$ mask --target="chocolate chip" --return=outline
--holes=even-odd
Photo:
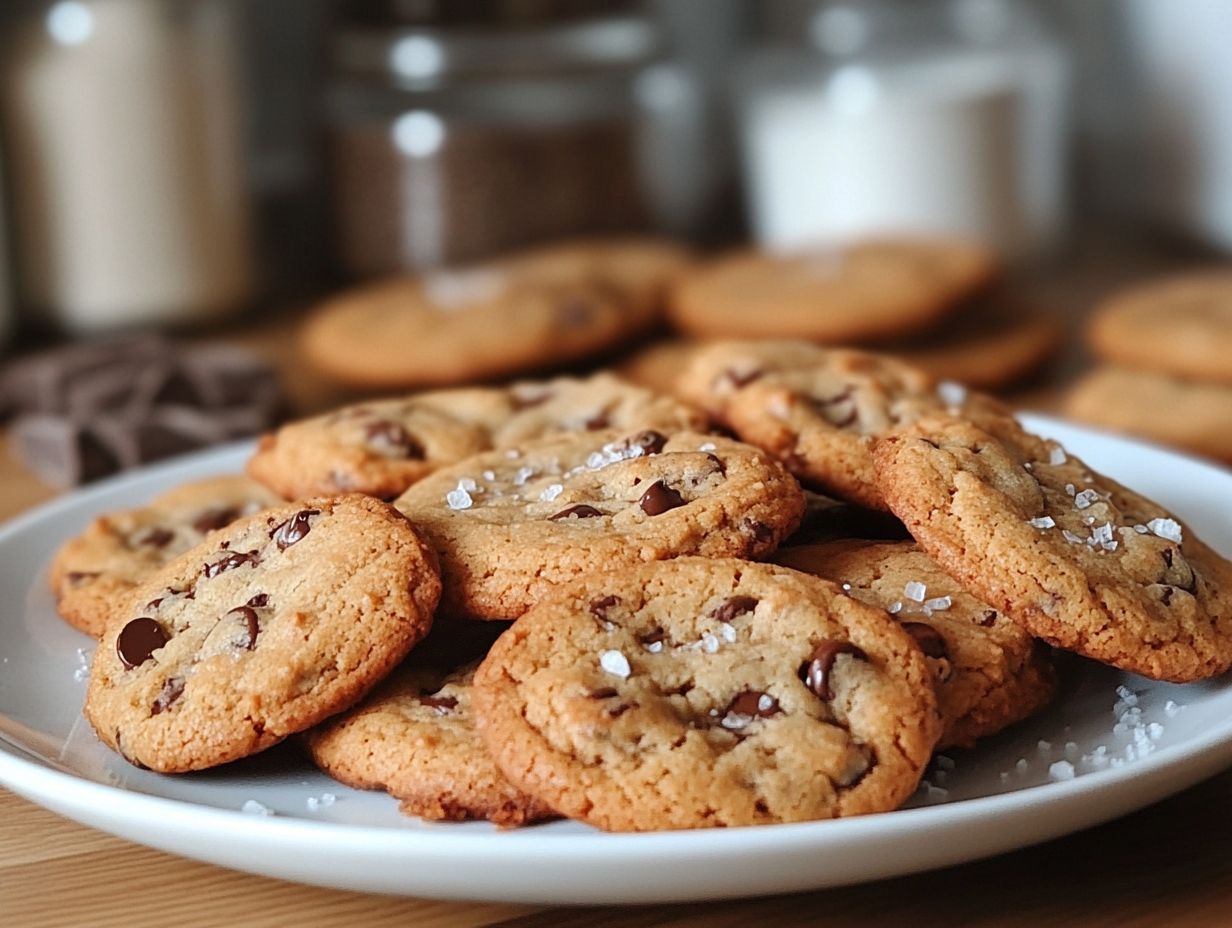
[[[448,696],[440,696],[432,694],[426,694],[418,697],[418,701],[423,705],[435,710],[440,714],[444,714],[457,707],[458,700],[454,697]]]
[[[593,699],[604,699],[616,697],[620,694],[617,689],[610,687],[604,687],[590,692],[589,696]]]
[[[310,518],[320,514],[320,510],[302,510],[276,527],[271,532],[271,537],[275,542],[280,550],[284,550],[302,540],[311,530]]]
[[[756,544],[763,545],[770,543],[774,540],[774,533],[770,526],[756,520],[747,518],[741,521],[741,528],[744,533],[750,535]]]
[[[213,578],[224,572],[241,566],[245,564],[249,564],[255,567],[260,561],[260,557],[256,551],[251,552],[234,552],[216,562],[204,564],[203,575],[207,578]]]
[[[808,660],[800,667],[799,674],[801,681],[820,698],[825,701],[832,699],[833,695],[830,683],[830,675],[835,661],[840,654],[846,654],[860,660],[867,660],[867,655],[858,647],[847,641],[826,640],[817,645]]]
[[[549,521],[555,521],[573,518],[581,519],[597,517],[605,514],[591,505],[583,504],[578,504],[566,508],[549,517]]]
[[[260,629],[258,617],[255,611],[251,606],[245,605],[233,609],[224,615],[223,621],[234,624],[236,628],[232,638],[232,643],[237,650],[254,650]]]
[[[607,711],[610,718],[616,718],[622,715],[629,710],[638,706],[638,702],[633,702],[629,703],[623,703]]]
[[[668,440],[666,436],[655,430],[645,430],[627,439],[626,444],[629,449],[636,447],[641,448],[643,456],[648,456],[661,453]]]
[[[686,504],[682,496],[660,479],[650,486],[639,500],[640,507],[648,516],[656,516]]]
[[[638,640],[644,647],[662,642],[667,638],[667,632],[662,628],[657,626],[648,632],[639,635]]]
[[[87,580],[98,578],[99,573],[95,572],[88,572],[74,571],[66,574],[66,579],[69,584],[74,587],[78,586]]]
[[[174,532],[164,528],[154,528],[138,539],[137,544],[145,547],[162,548],[169,544],[175,537]]]
[[[1173,595],[1175,591],[1174,587],[1164,584],[1160,599],[1165,606],[1170,606]]]
[[[995,622],[997,618],[997,612],[994,610],[986,610],[982,615],[978,624],[983,627],[991,627]]]
[[[607,428],[611,424],[609,410],[604,409],[584,421],[584,428],[591,431]]]
[[[761,691],[745,690],[734,698],[725,711],[724,715],[732,714],[751,717],[768,718],[783,711],[776,699]]]
[[[268,605],[269,597],[268,593],[258,593],[251,598],[248,602],[247,605],[252,608],[263,608]]]
[[[237,519],[242,512],[239,507],[210,508],[197,516],[192,523],[193,529],[202,534],[225,527]]]
[[[1174,553],[1172,548],[1165,548],[1161,553],[1162,557],[1168,569],[1172,568],[1173,564],[1173,557]]]
[[[904,622],[901,627],[914,638],[922,651],[928,657],[936,659],[948,659],[949,653],[947,644],[943,636],[934,628],[926,623],[916,622]]]
[[[716,387],[720,381],[726,380],[732,387],[741,388],[751,383],[761,377],[765,373],[760,369],[755,368],[742,374],[733,368],[728,368],[720,374],[716,381]]]
[[[706,453],[705,456],[714,466],[717,471],[720,475],[726,475],[726,464],[718,457],[712,453]]]
[[[145,611],[154,611],[159,607],[164,600],[164,597],[158,597],[146,604]]]
[[[166,645],[169,640],[167,633],[157,621],[149,617],[139,617],[129,622],[121,629],[116,641],[116,654],[126,669],[132,669],[148,661],[153,653]]]
[[[743,595],[739,595],[728,598],[712,611],[711,616],[719,622],[729,623],[734,619],[739,616],[753,611],[759,601],[754,597]]]
[[[159,693],[151,707],[151,715],[157,715],[168,709],[179,700],[185,688],[186,682],[183,677],[171,677],[165,681]]]
[[[401,424],[388,420],[379,420],[368,425],[365,429],[365,441],[375,449],[385,454],[406,459],[422,460],[425,453],[423,446],[410,435]]]
[[[609,595],[604,597],[593,599],[589,605],[589,610],[598,623],[602,626],[615,624],[607,616],[608,610],[621,602],[620,597],[613,595]]]

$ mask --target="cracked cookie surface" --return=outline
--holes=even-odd
[[[889,612],[917,639],[931,666],[944,728],[936,749],[967,746],[1037,712],[1050,701],[1056,690],[1056,674],[1047,648],[1007,617],[966,592],[912,542],[863,543],[852,540],[782,549],[775,557],[777,563],[839,583],[851,596]]]
[[[915,641],[882,611],[846,596],[836,585],[776,566],[724,559],[683,558],[590,577],[540,603],[499,639],[475,676],[473,703],[480,734],[505,775],[564,814],[610,830],[680,829],[814,820],[894,809],[912,793],[941,731],[928,667]]]
[[[684,432],[667,435],[649,429],[636,432],[604,431],[563,436],[477,456],[438,472],[411,487],[394,504],[419,527],[440,555],[445,588],[441,609],[444,615],[498,619],[517,618],[550,590],[590,572],[691,554],[764,558],[797,526],[804,508],[803,492],[788,472],[756,448],[723,437]]]
[[[129,591],[171,560],[198,544],[209,532],[220,529],[239,518],[282,503],[281,498],[249,478],[236,475],[209,478],[178,487],[155,498],[146,507],[97,517],[82,533],[61,546],[51,563],[49,578],[59,614],[74,627],[95,637],[102,635],[110,615]]]
[[[707,418],[698,410],[603,372],[586,378],[563,377],[542,381],[529,381],[498,388],[476,388],[434,391],[402,398],[356,404],[328,414],[289,424],[262,439],[247,468],[255,478],[288,498],[353,491],[393,499],[427,474],[480,452],[559,433],[614,428],[655,428],[665,430],[705,430]]]
[[[879,486],[891,507],[933,559],[973,594],[1049,643],[1151,678],[1183,682],[1212,676],[1232,667],[1232,564],[1201,542],[1173,513],[1091,469],[1056,444],[1028,433],[1010,418],[984,429],[967,422],[943,418],[924,420],[875,444],[873,452]]]
[[[196,771],[256,753],[351,706],[398,663],[430,627],[441,586],[434,556],[407,521],[388,504],[356,495],[299,502],[248,517],[210,536],[131,591],[106,630],[92,661],[84,713],[102,741],[132,762],[163,772]]]

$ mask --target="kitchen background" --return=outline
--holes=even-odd
[[[1222,0],[852,0],[846,3],[793,0],[165,0],[9,0],[0,13],[1,319],[10,363],[0,382],[0,409],[16,418],[11,437],[18,455],[53,483],[75,483],[132,462],[265,428],[281,415],[314,411],[349,394],[299,362],[293,336],[299,319],[324,297],[365,279],[474,262],[537,243],[612,232],[675,236],[710,254],[750,243],[775,252],[892,233],[956,236],[989,245],[1005,258],[1016,295],[1056,321],[1060,335],[1042,373],[1018,379],[1016,400],[1049,408],[1087,359],[1080,338],[1084,313],[1118,286],[1166,270],[1215,263],[1232,242],[1232,59],[1226,55],[1232,24]],[[269,388],[256,411],[199,395],[186,405],[226,407],[230,420],[167,429],[128,455],[89,433],[101,400],[72,402],[39,386],[111,364],[134,371],[134,356],[201,365],[199,348],[221,343],[249,352],[208,363],[244,372],[247,395]],[[83,463],[84,445],[106,445],[97,467]]]

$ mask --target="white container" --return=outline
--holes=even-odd
[[[874,55],[833,56],[751,68],[740,120],[748,204],[756,238],[767,248],[788,250],[882,234],[939,234],[973,239],[995,247],[1010,258],[1024,258],[1048,250],[1060,237],[1065,221],[1064,121],[1064,65],[1057,52],[1046,46],[1023,49],[965,47],[956,43]]]
[[[2,110],[9,150],[15,245],[22,301],[59,326],[76,333],[152,323],[190,323],[215,318],[238,306],[251,292],[249,216],[242,171],[241,127],[233,10],[228,0],[57,0],[17,20],[3,48]]]

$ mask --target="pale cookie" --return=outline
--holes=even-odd
[[[669,314],[673,323],[685,333],[699,337],[802,339],[831,344],[899,337],[930,327],[988,285],[1001,271],[992,251],[970,243],[906,239],[869,241],[832,249],[778,255],[753,250],[718,259],[681,278],[671,295]]]
[[[879,543],[843,541],[783,549],[776,556],[777,563],[839,583],[850,596],[890,612],[918,642],[933,672],[939,708],[944,727],[936,750],[970,745],[1034,714],[1050,702],[1056,690],[1056,677],[1048,649],[1010,619],[967,593],[912,542]]]
[[[1130,287],[1104,302],[1089,319],[1088,340],[1092,349],[1101,359],[1115,364],[1158,372],[1180,378],[1232,385],[1232,271],[1214,270],[1180,275]]]
[[[355,708],[307,733],[306,740],[312,759],[325,773],[355,788],[382,789],[401,801],[403,812],[432,820],[486,819],[503,826],[514,826],[553,816],[552,809],[510,784],[494,765],[475,730],[471,708],[471,683],[477,663],[472,663],[450,672],[404,665]]]
[[[940,384],[920,370],[886,356],[854,350],[771,342],[720,343],[697,354],[680,381],[681,394],[696,402],[709,395],[709,409],[742,440],[762,448],[783,462],[794,475],[826,492],[873,509],[887,509],[875,482],[869,451],[871,440],[926,415],[951,409],[971,417],[1008,414],[995,400],[949,383]]]
[[[342,383],[367,389],[456,384],[558,365],[610,348],[652,327],[659,318],[666,286],[690,261],[679,246],[653,240],[598,240],[535,250],[471,267],[383,281],[346,293],[318,308],[306,321],[301,340],[303,354],[320,372]]]
[[[1227,462],[1232,462],[1232,386],[1181,380],[1164,375],[1111,366],[1100,366],[1085,375],[1066,394],[1063,407],[1066,416],[1104,428],[1138,436]]]
[[[84,713],[101,740],[133,763],[162,772],[197,771],[253,754],[350,707],[389,673],[429,629],[441,587],[434,557],[410,525],[394,508],[369,497],[356,495],[299,502],[247,518],[213,534],[133,590],[118,609],[93,657]]]
[[[650,430],[631,433],[609,430],[546,439],[517,448],[479,455],[418,482],[395,503],[421,529],[440,554],[445,586],[442,613],[494,619],[518,617],[549,591],[590,572],[685,555],[765,557],[797,526],[804,506],[800,485],[778,464],[750,446],[721,437],[684,432],[668,435]]]
[[[1151,678],[1183,682],[1212,676],[1232,667],[1232,565],[1197,539],[1172,513],[1088,468],[1057,445],[1029,434],[1008,418],[991,432],[954,419],[929,419],[876,443],[873,453],[879,486],[890,506],[936,563],[974,595],[1049,643]]]
[[[565,432],[617,428],[703,431],[709,423],[702,412],[606,373],[584,377],[521,382],[508,387],[446,390],[419,394],[401,399],[360,403],[329,414],[288,424],[262,439],[248,466],[250,474],[288,498],[353,491],[391,499],[434,470],[487,450]]]
[[[85,531],[64,544],[53,558],[48,576],[59,614],[74,627],[96,637],[101,636],[108,619],[126,594],[165,564],[197,544],[209,533],[228,525],[236,519],[282,503],[282,499],[254,481],[242,476],[223,476],[194,482],[160,495],[143,508],[100,516],[92,521]]]
[[[473,706],[484,742],[507,778],[564,814],[608,830],[655,830],[797,822],[892,810],[912,794],[941,731],[929,668],[916,643],[884,612],[845,595],[836,585],[775,566],[723,559],[683,558],[589,577],[546,599],[521,618],[494,646],[474,679]]]

